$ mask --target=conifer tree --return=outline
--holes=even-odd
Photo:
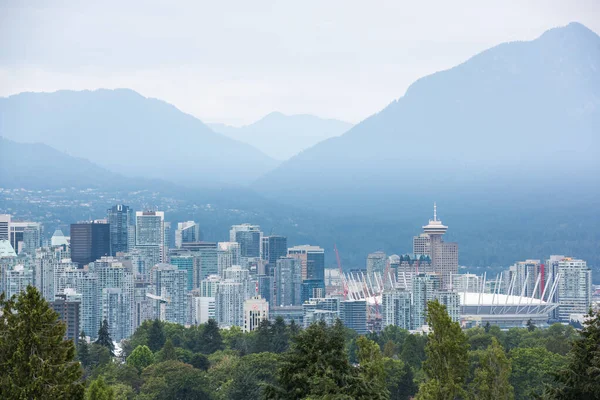
[[[163,347],[160,352],[160,361],[162,362],[172,360],[177,360],[177,355],[176,350],[171,339],[167,339],[164,346]]]
[[[163,324],[159,319],[155,319],[152,323],[148,331],[148,346],[152,352],[156,352],[160,350],[164,346],[166,339],[164,331]]]
[[[555,382],[555,386],[547,389],[547,398],[564,400],[593,399],[600,399],[600,312],[595,314],[590,310],[588,318],[584,323],[584,327],[581,332],[581,338],[573,342],[571,350],[567,355],[568,362],[565,368],[557,372],[554,377]]]
[[[82,399],[84,394],[84,386],[81,380],[82,372],[79,362],[75,360],[75,346],[72,340],[63,340],[66,329],[65,325],[59,321],[57,314],[42,297],[35,287],[29,286],[17,296],[5,301],[4,294],[0,294],[0,394],[3,399],[56,399],[61,398]]]
[[[427,379],[420,387],[417,396],[417,400],[448,400],[465,397],[464,385],[469,368],[468,350],[469,346],[468,341],[458,322],[453,322],[447,312],[445,307],[436,300],[428,302],[428,312],[427,319],[431,332],[428,336],[426,348],[427,359],[422,363]]]
[[[223,341],[219,329],[217,322],[213,319],[209,319],[203,327],[201,336],[202,346],[202,353],[207,354],[211,354],[223,348]]]
[[[108,321],[104,319],[98,332],[98,337],[95,343],[99,345],[103,346],[110,350],[110,354],[114,356],[114,344],[110,336]]]
[[[84,368],[88,366],[89,364],[89,349],[87,341],[87,338],[84,331],[82,330],[78,341],[77,348],[77,357],[81,363]]]

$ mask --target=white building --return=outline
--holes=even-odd
[[[184,325],[186,324],[187,316],[187,271],[178,269],[176,266],[165,264],[159,264],[151,269],[151,283],[156,287],[156,295],[165,300],[163,320]]]
[[[587,267],[586,261],[566,257],[558,262],[558,271],[559,275],[558,290],[558,301],[559,303],[558,312],[559,321],[568,322],[571,314],[587,314],[591,306],[592,278],[591,269]]]
[[[240,265],[241,259],[240,244],[236,242],[218,242],[217,256],[218,258],[218,273],[222,278],[226,269],[230,268],[234,265]]]
[[[193,221],[188,221],[184,222],[179,222],[175,234],[175,248],[181,248],[183,243],[191,243],[200,241],[200,225]]]
[[[250,299],[245,300],[244,305],[244,324],[243,328],[244,332],[248,332],[256,330],[262,320],[269,320],[269,303],[264,299],[259,296],[255,296]]]
[[[217,322],[223,327],[236,326],[243,327],[244,317],[243,308],[245,297],[242,283],[231,280],[226,280],[218,283],[215,299],[215,314]]]
[[[404,289],[394,289],[390,290],[384,291],[382,295],[382,321],[383,327],[390,325],[398,326],[409,331],[411,328],[411,292]]]
[[[158,211],[136,211],[136,219],[135,248],[142,252],[142,256],[149,259],[146,268],[146,272],[157,263],[166,261],[165,236],[165,229],[164,212]]]

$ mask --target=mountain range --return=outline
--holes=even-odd
[[[447,237],[460,243],[460,263],[468,265],[506,265],[517,260],[547,256],[551,253],[575,255],[600,266],[600,212],[600,37],[579,23],[550,30],[533,41],[505,43],[485,51],[455,67],[417,80],[401,98],[342,134],[324,140],[280,163],[252,146],[217,133],[198,120],[161,101],[147,98],[128,90],[36,94],[26,93],[0,100],[0,135],[15,142],[26,142],[26,149],[7,141],[0,142],[0,185],[26,183],[33,188],[46,184],[100,185],[117,180],[127,186],[133,181],[150,186],[173,182],[214,187],[205,193],[221,193],[216,199],[232,214],[210,224],[222,227],[240,218],[239,210],[246,210],[243,222],[258,222],[268,227],[279,226],[278,232],[322,246],[329,250],[337,243],[345,263],[362,267],[366,254],[380,249],[389,253],[410,252],[410,240],[431,215],[432,202],[438,201],[438,214],[449,227]],[[247,188],[224,195],[216,189],[222,184],[247,184]],[[163,179],[158,181],[130,180],[135,176]],[[249,127],[236,130],[235,135],[248,135]],[[197,194],[188,194],[192,203]]]
[[[276,166],[278,162],[251,146],[216,133],[196,118],[163,101],[144,97],[134,91],[126,89],[108,90],[101,89],[93,91],[60,91],[52,93],[23,93],[0,99],[0,136],[18,142],[47,144],[62,152],[86,159],[113,172],[132,177],[158,178],[192,186],[207,184],[242,184],[255,179]]]
[[[341,135],[351,128],[353,124],[333,119],[325,119],[310,115],[288,115],[278,112],[272,112],[256,122],[245,126],[235,127],[222,124],[208,124],[208,126],[216,132],[221,133],[233,139],[252,145],[274,159],[279,160],[286,160],[324,140]]]

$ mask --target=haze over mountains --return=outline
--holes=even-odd
[[[326,139],[343,134],[351,128],[353,124],[333,119],[325,119],[310,115],[288,115],[278,112],[273,112],[254,123],[240,127],[235,127],[222,124],[208,124],[214,131],[243,142],[250,144],[276,160],[286,160],[306,149]]]
[[[128,89],[102,90],[91,91],[62,91],[51,93],[24,93],[0,99],[0,136],[19,142],[32,143],[44,143],[69,154],[86,159],[98,165],[126,176],[164,179],[188,185],[213,184],[242,184],[254,179],[276,166],[277,162],[253,147],[214,132],[199,120],[160,100],[146,98]]]
[[[340,137],[329,139],[290,159],[258,180],[256,186],[262,193],[282,201],[337,212],[401,212],[402,208],[436,200],[452,204],[452,210],[464,209],[467,203],[476,202],[538,201],[554,197],[540,195],[568,190],[579,191],[572,201],[595,199],[590,193],[598,193],[600,178],[600,36],[580,24],[572,23],[567,26],[550,30],[531,42],[505,43],[478,54],[459,66],[422,78],[409,87],[405,95],[377,114],[358,124]]]

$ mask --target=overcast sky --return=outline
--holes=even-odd
[[[207,122],[223,122],[235,125],[250,123],[275,110],[288,114],[307,113],[356,123],[381,109],[393,100],[402,96],[409,85],[419,77],[454,66],[480,51],[505,41],[534,39],[550,28],[577,21],[598,33],[600,29],[600,1],[548,1],[503,0],[499,1],[306,1],[135,1],[36,1],[0,0],[0,97],[24,91],[53,91],[61,89],[131,88],[146,96],[163,99]]]

